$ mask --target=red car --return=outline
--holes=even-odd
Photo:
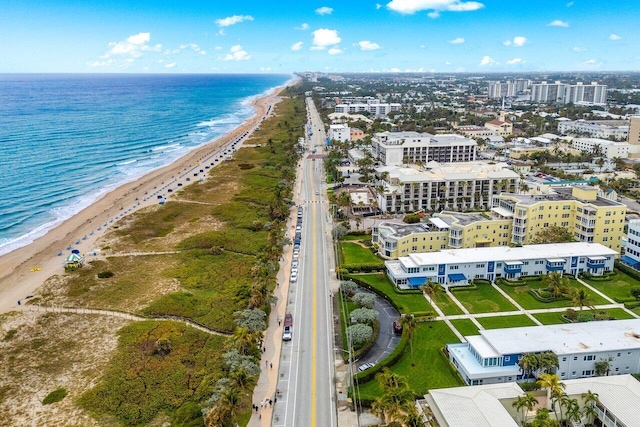
[[[288,313],[285,315],[284,322],[284,326],[292,326],[293,321],[292,314]]]
[[[393,329],[394,333],[402,333],[403,327],[400,321],[400,319],[396,319],[393,323]]]

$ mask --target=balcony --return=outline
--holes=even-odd
[[[511,262],[507,263],[505,262],[504,268],[504,272],[508,274],[516,274],[521,273],[523,263],[519,261],[515,261],[517,262]]]
[[[549,271],[560,271],[564,270],[564,266],[567,260],[563,259],[547,259],[546,270]]]
[[[587,262],[587,267],[591,269],[600,269],[605,267],[606,258],[604,257],[588,257]]]

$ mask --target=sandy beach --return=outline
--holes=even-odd
[[[167,188],[178,189],[178,182],[184,186],[206,177],[208,169],[204,165],[212,167],[222,161],[227,149],[230,154],[234,148],[239,148],[261,122],[273,112],[273,107],[279,100],[278,94],[283,86],[251,102],[256,111],[254,116],[232,131],[196,149],[169,165],[151,172],[108,193],[91,205],[28,245],[0,257],[0,313],[19,309],[29,296],[50,277],[64,272],[64,258],[69,255],[72,249],[76,249],[86,256],[86,261],[91,261],[98,240],[124,217],[141,209],[159,203],[158,196],[172,197]]]

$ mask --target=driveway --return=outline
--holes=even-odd
[[[372,363],[376,364],[388,356],[397,345],[400,339],[400,334],[393,334],[393,321],[401,316],[399,312],[386,300],[376,295],[375,305],[374,308],[379,312],[379,333],[375,343],[371,349],[357,361],[356,366],[360,366],[366,363]],[[372,293],[368,291],[360,289],[359,292],[363,292]]]

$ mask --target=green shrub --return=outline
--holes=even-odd
[[[470,290],[474,290],[478,289],[478,286],[472,283],[472,284],[461,286],[453,286],[447,289],[451,292],[461,292]]]
[[[62,387],[59,387],[51,392],[43,399],[42,404],[45,405],[52,404],[60,401],[66,397],[68,393],[66,389]]]
[[[404,222],[408,224],[412,224],[419,223],[420,221],[420,216],[417,214],[408,214],[404,216],[403,221]]]
[[[381,371],[385,367],[393,366],[403,355],[409,343],[408,336],[404,331],[402,336],[395,349],[386,358],[379,362],[373,367],[363,372],[357,373],[352,379],[358,384],[363,384],[373,379],[377,373]]]
[[[3,341],[8,341],[12,339],[17,333],[17,331],[16,329],[12,329],[6,332],[4,339],[3,337]]]
[[[102,271],[97,274],[97,277],[101,279],[105,279],[110,278],[114,276],[114,273],[110,271]]]
[[[526,381],[518,383],[518,384],[522,390],[526,392],[531,391],[535,391],[540,389],[540,387],[537,383],[536,381]]]

